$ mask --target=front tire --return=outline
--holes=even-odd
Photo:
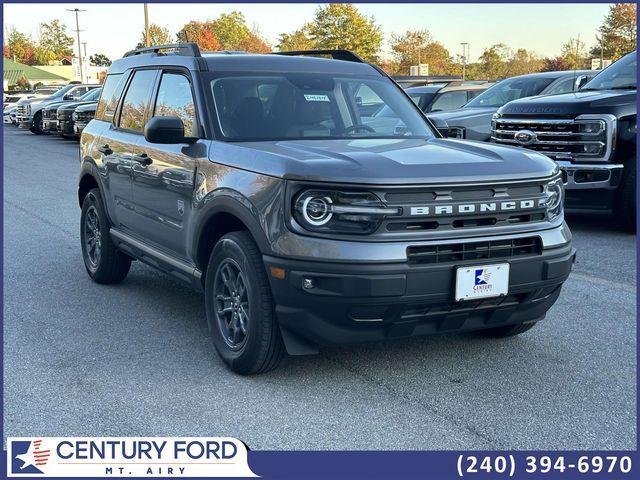
[[[623,171],[621,183],[616,194],[614,209],[614,215],[621,226],[626,230],[632,232],[636,232],[636,205],[637,201],[636,188],[636,158],[634,157],[626,162]]]
[[[229,369],[241,375],[264,373],[277,367],[282,359],[285,351],[280,332],[275,316],[273,300],[261,255],[254,241],[247,231],[231,232],[222,237],[215,246],[209,259],[205,284],[205,295],[207,322],[212,339],[217,352]]]
[[[42,111],[38,111],[34,116],[33,120],[33,124],[30,130],[35,134],[38,135],[44,135]]]
[[[117,250],[111,239],[109,231],[109,222],[101,199],[99,190],[96,188],[89,191],[83,202],[81,217],[81,240],[83,260],[88,273],[95,282],[102,284],[113,284],[121,282],[128,274],[131,263],[131,258],[125,254]]]

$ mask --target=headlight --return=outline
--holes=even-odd
[[[398,208],[386,208],[375,194],[364,192],[351,192],[324,190],[305,190],[294,198],[292,209],[294,219],[306,230],[321,233],[369,234],[377,230],[386,215],[398,215],[400,212]]]
[[[72,120],[75,122],[77,120],[78,116],[76,112],[74,111],[71,116]]]
[[[560,177],[551,181],[545,186],[546,202],[548,219],[553,220],[561,214],[563,209],[564,193],[564,188],[562,178]]]

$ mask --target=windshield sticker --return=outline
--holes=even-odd
[[[320,94],[304,94],[304,97],[306,101],[311,102],[330,102],[330,98],[326,95]]]

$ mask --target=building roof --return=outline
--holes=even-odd
[[[24,76],[31,83],[38,81],[56,81],[67,82],[67,79],[63,77],[43,70],[38,68],[16,62],[6,58],[3,58],[3,79],[7,81],[10,85],[16,84],[20,78]]]

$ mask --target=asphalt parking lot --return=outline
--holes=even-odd
[[[4,431],[6,436],[183,436],[227,435],[242,439],[253,449],[636,449],[636,236],[616,230],[607,215],[568,216],[578,253],[578,262],[558,301],[542,324],[517,338],[491,341],[471,335],[450,335],[327,349],[317,356],[292,358],[272,373],[248,378],[232,375],[216,357],[208,337],[202,295],[136,261],[121,286],[93,285],[84,269],[80,252],[77,196],[78,144],[55,137],[40,137],[14,127],[4,128]]]

